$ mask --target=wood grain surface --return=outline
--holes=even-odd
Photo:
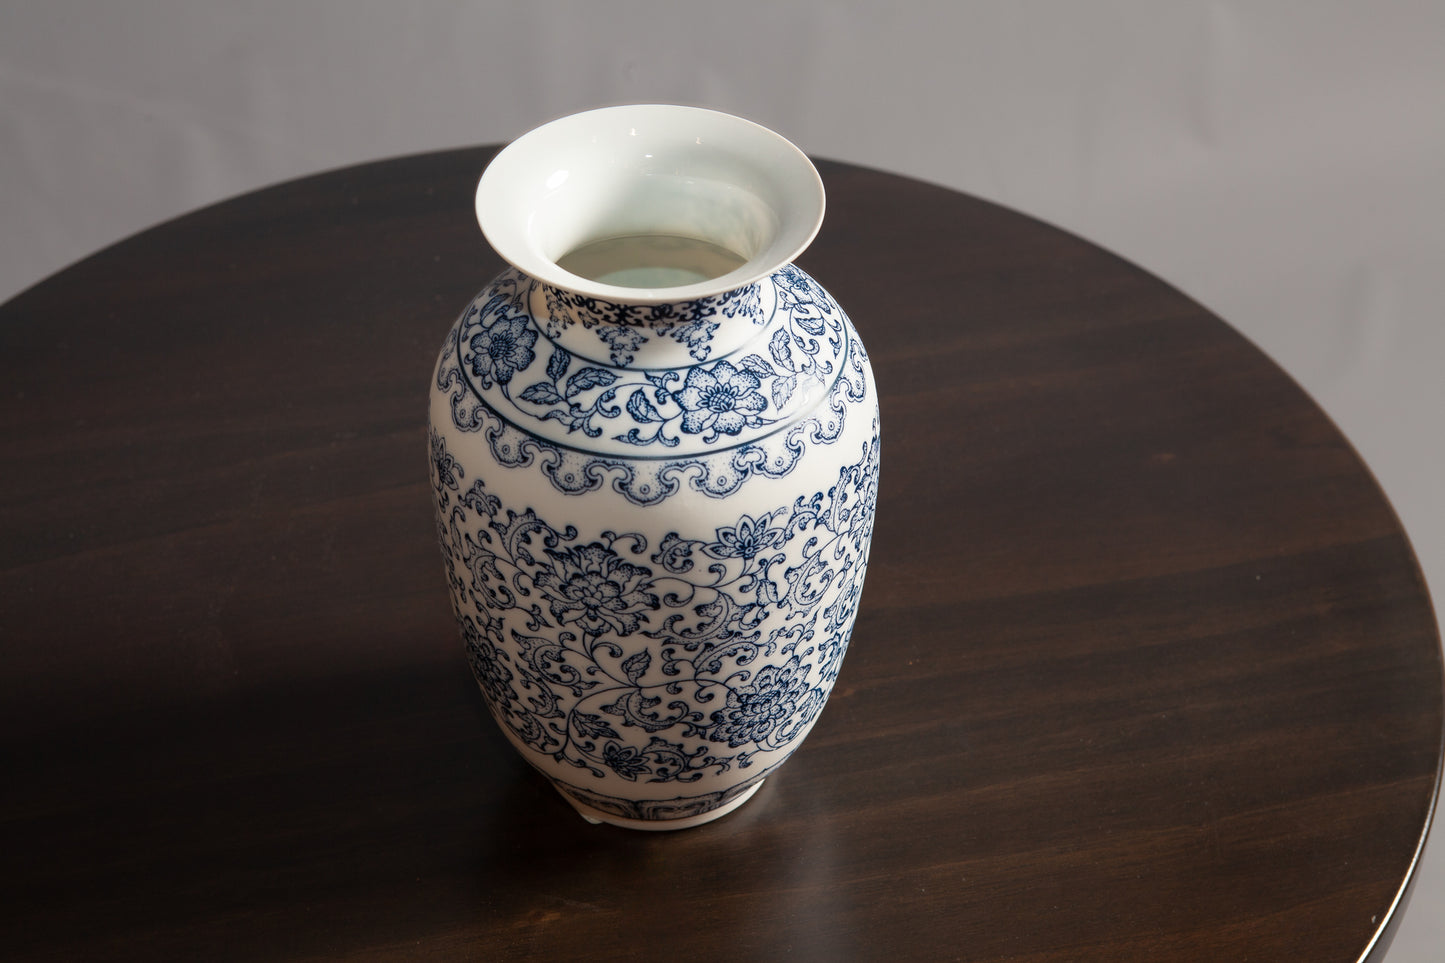
[[[982,201],[888,174],[824,162],[830,216],[801,262],[848,310],[871,352],[884,408],[882,484],[872,561],[850,652],[827,710],[801,750],[738,813],[695,830],[653,835],[585,824],[503,742],[470,678],[449,609],[427,485],[426,392],[439,345],[456,314],[501,266],[472,221],[471,192],[491,148],[368,164],[263,190],[158,226],[98,254],[0,306],[0,862],[0,956],[10,959],[969,960],[1353,961],[1385,945],[1431,811],[1440,767],[1443,675],[1437,626],[1406,536],[1364,465],[1310,398],[1237,332],[1161,281],[1078,238]]]

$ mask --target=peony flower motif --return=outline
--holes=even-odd
[[[474,353],[471,362],[473,373],[480,377],[492,376],[498,384],[507,384],[517,372],[529,366],[534,359],[533,347],[537,339],[537,333],[531,326],[525,316],[502,317],[470,339],[470,347]]]
[[[749,560],[779,544],[784,533],[781,529],[767,527],[768,518],[766,514],[755,520],[744,513],[735,526],[724,526],[716,529],[717,541],[704,547],[704,551],[716,558],[738,558]]]
[[[632,747],[622,746],[614,742],[608,742],[603,751],[603,762],[618,775],[631,781],[635,781],[638,775],[646,773],[649,767],[649,760],[644,753]]]
[[[750,371],[740,370],[727,361],[720,361],[709,372],[697,367],[689,371],[681,391],[674,395],[685,412],[681,425],[684,432],[696,434],[708,431],[737,435],[747,424],[756,422],[756,417],[766,406],[767,402],[757,390],[760,379]]]
[[[571,548],[564,551],[548,550],[553,566],[537,574],[533,582],[546,598],[553,618],[560,624],[572,622],[593,633],[601,633],[610,629],[620,635],[627,635],[637,631],[643,611],[660,607],[657,596],[649,591],[652,586],[649,569],[626,562],[606,544],[595,542],[589,545]]]
[[[752,684],[729,690],[726,707],[712,713],[711,719],[716,727],[709,737],[712,741],[726,741],[733,749],[749,743],[762,742],[795,714],[808,691],[806,669],[795,656],[784,666],[768,666],[758,673]]]
[[[509,705],[517,699],[517,694],[512,686],[513,674],[503,663],[507,657],[477,631],[469,617],[463,623],[463,632],[468,661],[477,682],[492,704],[500,709]]]

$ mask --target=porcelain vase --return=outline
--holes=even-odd
[[[741,806],[799,745],[821,714],[847,649],[863,586],[877,494],[880,446],[877,395],[866,353],[847,315],[819,284],[792,263],[820,229],[824,205],[822,181],[805,155],[781,136],[740,118],[701,109],[653,105],[592,110],[544,125],[507,146],[485,169],[475,199],[486,240],[510,266],[467,305],[443,343],[431,390],[430,454],[438,529],[453,605],[472,670],[500,730],[587,820],[640,829],[674,829],[705,823]],[[615,242],[618,252],[585,269],[576,258]],[[688,264],[692,247],[724,257]]]

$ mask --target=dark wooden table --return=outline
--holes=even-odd
[[[251,193],[139,234],[49,279],[0,308],[0,755],[0,956],[10,959],[171,959],[392,958],[725,960],[1355,960],[1388,944],[1431,813],[1441,763],[1442,669],[1436,621],[1405,535],[1366,468],[1308,396],[1237,332],[1159,280],[1077,238],[984,202],[906,179],[829,162],[829,222],[801,263],[848,308],[870,349],[883,400],[884,466],[873,561],[851,650],[829,707],[801,751],[738,814],[681,834],[643,834],[586,824],[503,743],[469,677],[448,605],[426,481],[425,392],[440,340],[457,312],[500,266],[471,219],[471,190],[491,151],[479,148],[366,165]]]

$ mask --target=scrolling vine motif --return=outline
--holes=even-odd
[[[701,539],[669,531],[655,546],[640,532],[582,535],[575,526],[546,521],[533,510],[506,510],[480,479],[469,480],[439,434],[431,434],[432,474],[441,542],[463,633],[471,666],[497,720],[529,749],[601,778],[614,776],[630,782],[689,783],[709,774],[750,767],[758,753],[785,750],[808,729],[825,702],[846,649],[861,590],[877,493],[878,445],[876,431],[857,462],[841,469],[834,485],[770,510],[744,514]]]

